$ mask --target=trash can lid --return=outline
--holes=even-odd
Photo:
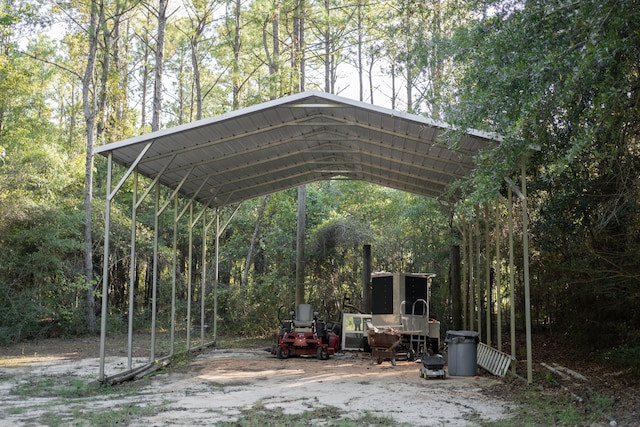
[[[479,343],[479,333],[474,331],[467,331],[463,330],[457,331],[453,330],[449,330],[446,335],[445,342],[450,343]]]

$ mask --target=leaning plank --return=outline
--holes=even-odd
[[[515,359],[511,356],[487,345],[480,342],[477,349],[477,364],[484,369],[493,374],[499,376],[504,376],[508,372],[509,368]]]
[[[577,372],[563,366],[557,365],[559,364],[554,363],[554,366],[556,370],[565,372],[574,378],[579,380],[586,381],[587,381],[587,378],[583,375]]]
[[[170,360],[166,359],[168,360],[161,361],[163,362],[156,363],[148,367],[147,369],[140,372],[134,376],[134,380],[138,380],[153,372],[154,372],[167,366],[170,364]]]
[[[148,363],[133,369],[107,377],[102,383],[110,385],[114,385],[133,380],[138,380],[149,374],[170,365],[170,360],[167,358],[152,363]]]
[[[140,373],[145,371],[154,365],[153,363],[148,363],[139,367],[123,372],[110,376],[106,377],[103,382],[104,384],[113,385],[117,384],[131,380],[137,376]]]
[[[544,367],[548,369],[550,371],[563,379],[568,380],[569,378],[569,376],[560,370],[550,366],[547,364],[543,362],[539,363]]]
[[[583,398],[572,391],[569,388],[562,384],[558,383],[558,384],[562,389],[568,393],[577,401],[581,403],[583,402]],[[541,363],[542,366],[546,368],[551,372],[561,377],[566,380],[570,377],[566,375],[559,371],[559,370],[552,367],[545,363]]]

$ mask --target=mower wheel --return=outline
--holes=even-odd
[[[289,352],[288,348],[284,349],[283,348],[282,346],[278,346],[276,350],[276,355],[278,359],[287,359],[289,356]]]
[[[322,346],[319,346],[317,350],[317,358],[320,360],[328,360],[329,358],[329,354],[327,350],[326,352]]]

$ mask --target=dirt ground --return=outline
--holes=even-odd
[[[111,393],[92,393],[78,384],[95,383],[99,372],[98,343],[96,337],[70,340],[49,340],[0,348],[0,426],[24,426],[61,425],[50,421],[52,414],[67,421],[64,425],[86,425],[92,411],[109,411],[137,406],[147,407],[147,411],[133,411],[124,424],[134,426],[179,426],[212,425],[219,421],[235,421],[243,411],[252,408],[282,408],[285,413],[299,413],[322,408],[339,408],[355,419],[367,415],[392,418],[397,424],[417,426],[473,426],[485,421],[510,418],[519,411],[509,396],[524,386],[522,381],[501,379],[480,371],[478,376],[426,380],[419,377],[420,363],[400,361],[393,367],[388,361],[372,365],[366,353],[340,353],[325,361],[309,358],[278,359],[262,348],[222,349],[209,348],[181,364],[176,364],[138,382],[134,389],[114,387]],[[576,359],[571,367],[588,373],[589,380],[577,391],[596,388],[613,397],[610,417],[598,425],[640,425],[640,395],[636,384],[626,382],[614,372],[601,372]],[[108,352],[105,371],[107,375],[123,371],[127,362],[125,351]],[[536,362],[537,380],[544,383],[545,369]],[[558,353],[548,349],[548,361],[557,360]],[[145,357],[134,357],[134,365],[147,362]],[[572,388],[557,388],[558,393],[572,393]],[[61,393],[55,386],[62,383],[67,385]],[[77,393],[68,390],[78,386]]]
[[[212,425],[219,421],[234,421],[244,410],[254,407],[283,408],[285,413],[299,413],[325,407],[334,407],[347,412],[353,419],[368,415],[392,418],[397,423],[418,426],[468,426],[483,420],[493,420],[508,416],[509,403],[501,398],[491,396],[484,391],[497,382],[492,376],[460,377],[425,380],[419,376],[420,363],[397,360],[396,367],[387,361],[372,364],[365,353],[339,353],[325,361],[309,358],[278,359],[262,348],[225,349],[206,349],[182,366],[163,370],[143,381],[135,393],[114,393],[97,400],[95,396],[64,398],[46,393],[25,399],[24,394],[15,391],[20,385],[41,384],[45,388],[49,383],[38,382],[43,378],[67,382],[73,378],[85,381],[96,380],[100,362],[95,353],[91,354],[94,339],[70,340],[62,347],[51,341],[0,349],[0,425],[23,426],[39,426],[52,413],[67,414],[70,425],[84,404],[93,408],[113,408],[139,402],[142,395],[147,406],[156,409],[129,421],[129,425],[178,426]],[[125,355],[106,357],[106,375],[123,370],[127,360]],[[134,357],[139,364],[144,360]]]

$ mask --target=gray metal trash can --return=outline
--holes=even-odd
[[[445,341],[448,346],[448,374],[454,376],[475,376],[477,372],[477,345],[479,341],[479,336],[478,332],[461,330],[462,331],[448,330]]]

